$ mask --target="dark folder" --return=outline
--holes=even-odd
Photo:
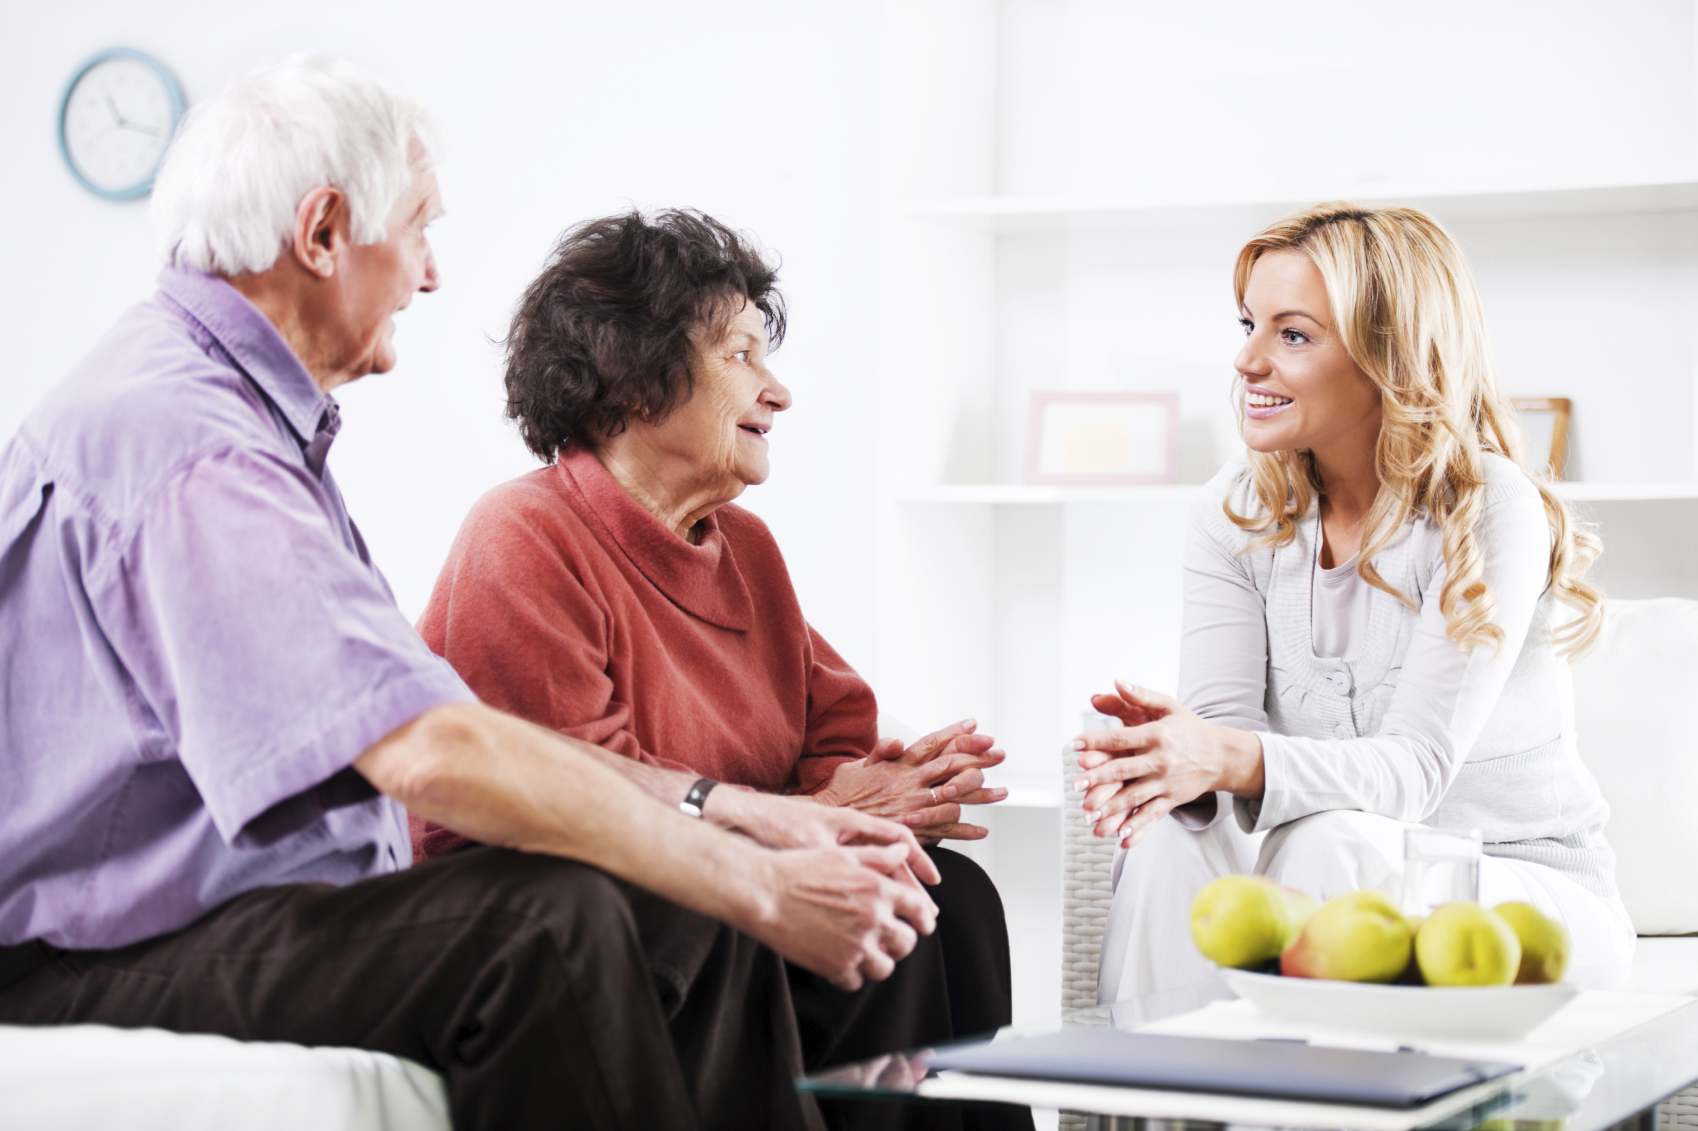
[[[1042,1036],[958,1045],[938,1049],[928,1057],[929,1067],[989,1075],[1192,1092],[1232,1094],[1383,1107],[1415,1107],[1462,1088],[1516,1072],[1520,1066],[1435,1056],[1413,1051],[1383,1052],[1317,1047],[1298,1042],[1229,1040],[1130,1033],[1104,1029],[1072,1029]]]

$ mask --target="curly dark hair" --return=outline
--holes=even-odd
[[[657,421],[689,399],[694,387],[695,333],[717,341],[748,299],[762,314],[773,348],[782,341],[786,327],[784,298],[776,288],[777,269],[752,240],[697,210],[676,209],[645,216],[639,211],[582,222],[562,235],[542,273],[527,288],[514,315],[506,344],[507,416],[517,422],[526,446],[546,463],[574,445],[588,447],[623,431],[632,413]]]

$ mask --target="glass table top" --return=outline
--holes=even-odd
[[[1698,1080],[1698,1001],[1694,1001],[1534,1073],[1521,1073],[1476,1089],[1460,1112],[1454,1103],[1428,1121],[1420,1113],[1441,1107],[1443,1100],[1415,1112],[1406,1126],[1435,1131],[1610,1131]],[[797,1083],[805,1091],[838,1097],[881,1097],[933,1103],[983,1102],[997,1099],[1073,1111],[1107,1113],[1090,1099],[1103,1093],[1101,1086],[986,1078],[979,1095],[967,1096],[973,1085],[957,1086],[949,1099],[919,1094],[932,1077],[928,1049],[884,1056],[810,1075]],[[1068,1013],[1064,1025],[1108,1027],[1116,1020],[1113,1006]],[[1234,1120],[1232,1126],[1252,1127],[1267,1125]],[[1299,1126],[1336,1126],[1324,1119]],[[1113,1114],[1127,1116],[1123,1106]],[[1187,1125],[1205,1126],[1189,1119]]]

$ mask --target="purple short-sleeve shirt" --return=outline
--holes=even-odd
[[[474,699],[457,675],[427,649],[400,611],[349,517],[324,460],[339,424],[336,409],[269,321],[223,279],[167,268],[153,300],[133,308],[36,408],[0,454],[0,796],[0,945],[38,939],[67,949],[109,948],[172,931],[247,889],[299,880],[345,883],[411,863],[405,813],[350,767],[379,738],[435,706]]]

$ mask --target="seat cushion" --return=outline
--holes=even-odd
[[[246,1043],[219,1036],[80,1025],[48,1028],[0,1026],[0,1126],[53,1131],[223,1131],[230,1128],[261,1131],[450,1131],[444,1085],[436,1074],[416,1064],[385,1054],[345,1048],[311,1048],[279,1043]]]
[[[1664,599],[1606,602],[1606,625],[1598,647],[1573,667],[1575,720],[1581,757],[1598,781],[1612,812],[1605,832],[1616,853],[1618,887],[1638,933],[1645,935],[1698,933],[1698,730],[1686,714],[1698,697],[1698,600]]]

